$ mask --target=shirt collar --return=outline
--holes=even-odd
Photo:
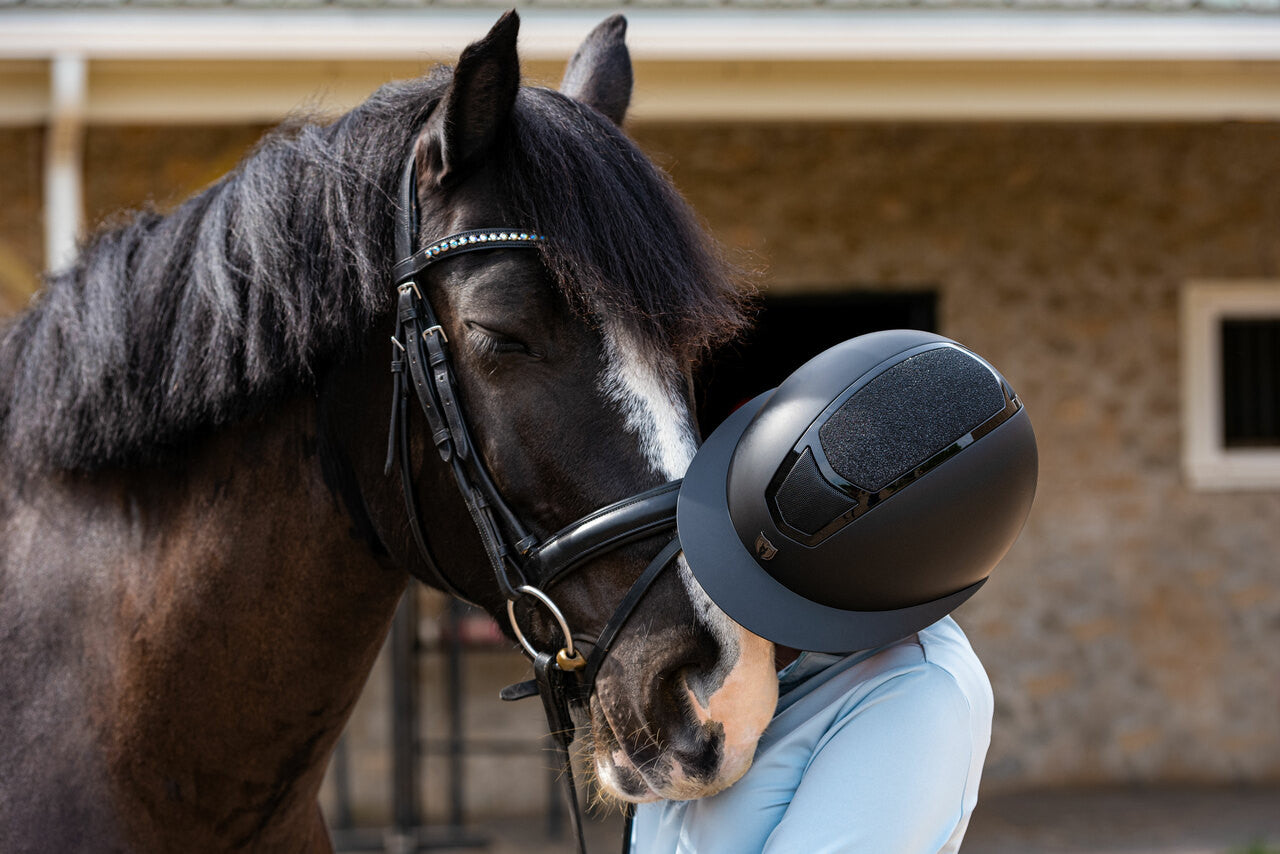
[[[779,695],[784,694],[838,661],[846,655],[824,653],[808,651],[802,651],[797,658],[778,672],[779,684]]]

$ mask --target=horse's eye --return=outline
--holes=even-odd
[[[538,359],[543,358],[542,354],[537,352],[524,342],[509,335],[484,326],[473,321],[467,321],[466,325],[468,329],[468,343],[480,354],[498,355],[509,354],[516,354]]]

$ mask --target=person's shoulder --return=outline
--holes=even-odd
[[[963,632],[953,619],[947,617],[916,634],[889,645],[862,659],[841,675],[844,684],[861,688],[859,700],[874,698],[882,700],[888,695],[900,696],[908,692],[917,702],[925,698],[944,705],[958,704],[980,715],[989,716],[993,706],[990,683],[986,673]]]
[[[771,749],[775,744],[808,740],[815,748],[845,730],[862,731],[871,726],[949,741],[963,741],[969,733],[976,737],[990,727],[993,705],[986,675],[960,629],[951,620],[949,625],[935,625],[917,634],[871,652],[854,653],[837,660],[784,695],[777,714],[760,742],[761,750]]]
[[[926,667],[942,690],[958,691],[975,713],[990,717],[993,705],[992,689],[986,672],[963,631],[953,618],[948,616],[918,633],[917,638]]]
[[[893,746],[893,751],[922,751],[930,756],[953,755],[956,772],[968,767],[968,759],[979,745],[984,752],[989,735],[993,707],[989,684],[973,651],[947,650],[937,635],[924,632],[884,647],[835,678],[826,686],[830,691],[843,687],[844,691],[805,723],[809,730],[822,730],[813,747],[829,756],[835,751],[858,753],[865,742]]]

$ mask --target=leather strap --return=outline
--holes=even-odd
[[[622,629],[627,623],[638,604],[658,577],[680,551],[681,545],[677,535],[654,557],[620,602],[593,645],[585,666],[578,676],[578,687],[584,701],[593,689],[597,674]]]
[[[470,455],[470,445],[466,428],[462,419],[456,392],[456,386],[444,347],[444,334],[426,300],[419,300],[428,314],[431,325],[422,331],[421,336],[427,352],[432,390],[445,420],[452,445],[452,453],[462,460],[466,460]]]
[[[540,588],[547,590],[584,563],[602,554],[651,535],[658,530],[675,527],[677,501],[681,481],[675,480],[627,498],[593,512],[551,536],[529,556],[528,571]]]
[[[629,803],[625,803],[623,807],[624,823],[622,838],[621,854],[631,854],[631,845],[634,826],[635,808],[634,804]]]
[[[392,414],[391,441],[400,460],[399,472],[404,502],[412,536],[422,561],[431,577],[448,593],[464,601],[471,601],[443,571],[425,537],[412,480],[410,450],[408,438],[408,394],[403,382],[403,373],[396,375],[397,385]],[[392,465],[392,459],[389,455],[387,466]]]
[[[567,674],[557,666],[554,656],[544,651],[536,656],[533,663],[538,694],[542,697],[549,733],[553,742],[562,772],[569,816],[580,854],[587,854],[569,748],[574,740],[575,728],[569,712],[567,690]]]
[[[402,345],[393,337],[391,356],[391,371],[393,379],[393,390],[386,460],[384,467],[384,476],[389,476],[396,459],[398,446],[397,441],[401,413],[406,392],[404,384],[405,359],[400,356],[404,349]]]
[[[399,455],[402,487],[414,537],[423,560],[451,594],[460,595],[457,587],[443,574],[427,546],[415,501],[409,460],[404,383],[411,382],[441,459],[450,464],[457,486],[480,537],[497,581],[507,599],[517,598],[516,589],[524,583],[523,577],[513,583],[510,570],[521,576],[520,559],[536,543],[497,490],[483,463],[472,451],[473,444],[463,415],[446,344],[447,339],[435,313],[415,278],[436,261],[461,252],[507,247],[536,248],[541,236],[506,228],[475,230],[452,235],[413,252],[418,230],[416,162],[410,154],[401,173],[400,204],[396,216],[395,245],[398,259],[393,271],[398,294],[395,341],[403,353],[393,351],[392,370],[397,379],[388,444],[387,471]]]
[[[401,171],[398,204],[395,215],[395,257],[398,261],[409,257],[414,253],[413,245],[418,233],[418,220],[416,158],[414,153],[410,152]],[[395,274],[393,281],[399,282],[402,278]]]
[[[474,251],[510,248],[522,249],[535,248],[537,243],[544,242],[545,237],[536,233],[501,227],[463,231],[426,246],[409,257],[404,257],[393,266],[393,275],[396,281],[401,281],[412,276],[444,255],[455,255]]]
[[[416,284],[413,288],[405,287],[399,290],[398,327],[399,340],[405,348],[405,358],[408,364],[410,376],[420,407],[427,419],[433,442],[443,460],[450,461],[454,451],[454,435],[442,412],[443,407],[437,396],[436,389],[438,385],[451,382],[447,376],[437,378],[434,370],[429,364],[432,357],[424,352],[422,338],[435,338],[434,333],[427,335],[419,322],[420,310],[428,315],[426,319],[432,326],[436,325],[430,309],[417,295]]]
[[[641,600],[653,583],[680,550],[679,537],[675,536],[653,558],[622,599],[596,639],[584,638],[580,642],[591,645],[592,649],[582,670],[571,677],[575,685],[572,696],[585,702],[593,689],[596,676],[618,635]],[[536,679],[505,686],[500,692],[500,698],[505,701],[515,701],[532,697],[539,692]]]

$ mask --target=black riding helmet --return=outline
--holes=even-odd
[[[713,601],[743,627],[778,644],[815,651],[842,652],[876,647],[907,636],[943,617],[975,593],[1016,539],[1030,510],[1037,478],[1037,451],[1031,424],[1012,388],[990,364],[948,338],[920,331],[898,330],[863,335],[839,344],[804,364],[779,386],[741,407],[708,437],[689,468],[678,496],[678,531],[689,568]]]

